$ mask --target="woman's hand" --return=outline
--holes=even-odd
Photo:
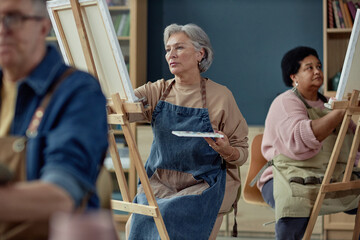
[[[231,146],[228,138],[223,132],[219,131],[215,131],[215,132],[223,135],[225,137],[221,138],[215,138],[215,140],[212,138],[207,138],[209,137],[204,138],[211,148],[212,148],[222,156],[223,158],[224,159],[228,161],[235,160],[239,158],[239,152],[236,148]]]

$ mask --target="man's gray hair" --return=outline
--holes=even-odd
[[[49,18],[47,10],[46,3],[48,1],[44,0],[31,0],[33,8],[35,8],[32,10],[34,10],[37,16],[41,16],[44,17]]]
[[[177,24],[172,24],[168,26],[167,26],[164,31],[164,45],[166,45],[168,40],[172,34],[176,33],[181,32],[185,33],[190,39],[194,47],[197,51],[199,51],[203,48],[205,52],[203,58],[199,64],[199,68],[200,72],[204,72],[207,71],[212,63],[213,59],[213,52],[209,38],[205,32],[198,26],[194,24],[179,25]]]

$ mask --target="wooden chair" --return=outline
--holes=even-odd
[[[269,206],[264,200],[260,191],[257,187],[256,185],[252,186],[250,186],[250,184],[253,179],[264,165],[268,162],[267,161],[263,156],[261,152],[261,144],[263,136],[263,134],[260,134],[255,136],[252,142],[251,147],[251,157],[249,166],[245,182],[245,185],[243,189],[243,197],[244,201],[251,204],[255,204],[265,206]]]

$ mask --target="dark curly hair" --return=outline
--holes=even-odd
[[[305,58],[311,55],[312,55],[319,59],[318,55],[316,50],[312,48],[303,46],[299,46],[287,52],[283,57],[281,63],[282,74],[283,80],[286,86],[291,87],[292,87],[292,80],[289,75],[296,74],[301,66],[300,62]]]

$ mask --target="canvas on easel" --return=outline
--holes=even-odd
[[[352,31],[347,49],[339,83],[336,94],[336,100],[343,100],[346,94],[350,94],[354,88],[355,89],[359,90],[360,88],[360,36],[359,38],[360,30],[360,9],[358,9],[356,15],[353,26]]]
[[[48,1],[47,4],[49,11],[49,15],[64,59],[66,63],[93,74],[89,68],[87,61],[92,61],[96,69],[96,76],[99,80],[103,91],[106,97],[110,97],[113,93],[119,93],[122,99],[125,99],[131,102],[135,102],[137,98],[134,93],[118,41],[107,5],[104,1],[84,0],[80,0],[82,20],[87,34],[86,34],[92,54],[93,59],[88,59],[83,49],[80,37],[77,33],[79,29],[72,10],[69,0],[57,0],[53,1]]]
[[[145,110],[143,104],[136,97],[133,90],[111,19],[107,5],[105,0],[53,0],[47,2],[49,14],[64,58],[67,63],[92,74],[99,79],[100,84],[104,93],[108,99],[108,123],[121,125],[136,169],[145,192],[149,205],[144,205],[132,203],[129,191],[117,148],[113,132],[109,131],[109,150],[113,161],[117,179],[123,200],[122,201],[112,200],[112,207],[117,210],[151,216],[154,220],[158,230],[161,239],[169,239],[165,225],[151,187],[136,144],[134,134],[131,130],[128,115],[130,113],[141,113]]]

